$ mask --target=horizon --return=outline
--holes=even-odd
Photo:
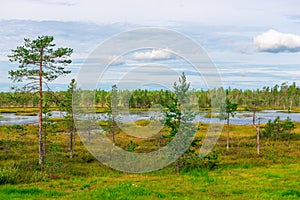
[[[219,89],[223,88],[225,90],[231,90],[231,91],[236,89],[243,92],[248,91],[246,90],[254,91],[254,92],[258,90],[261,91],[268,87],[270,89],[275,88],[273,87],[278,86],[279,88],[283,85],[288,86],[288,87],[293,85],[295,83],[297,88],[300,88],[300,84],[299,86],[296,82],[292,82],[290,83],[286,81],[279,84],[276,84],[272,86],[262,86],[259,88],[243,88],[245,89],[232,87],[231,86],[225,87],[207,88],[194,88],[192,87],[188,90],[191,91],[197,91],[195,92],[202,91],[210,91],[215,89]],[[61,87],[61,85],[52,84],[54,85],[52,85],[54,89],[48,90],[47,89],[42,92],[63,92],[67,91],[67,89],[68,85],[64,85],[65,88]],[[148,88],[128,89],[129,88],[122,89],[118,88],[118,91],[127,91],[125,90],[132,91],[139,90],[158,91],[162,90],[165,91],[169,89],[162,88],[158,88],[152,87],[154,88]],[[101,88],[101,87],[91,89],[87,89],[77,88],[79,89],[89,91],[100,91],[102,90],[107,92],[111,92],[111,89],[113,85],[107,85],[107,87],[105,87]],[[12,90],[6,91],[0,91],[2,93],[25,92],[21,90],[19,91],[17,91],[10,89]],[[34,92],[28,92],[31,93],[36,93]],[[279,91],[281,90],[280,88]]]

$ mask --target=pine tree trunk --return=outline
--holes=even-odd
[[[180,155],[177,160],[177,166],[176,171],[179,175],[180,171]]]
[[[73,158],[73,120],[71,117],[70,124],[70,158]]]
[[[254,108],[253,113],[252,119],[253,123],[254,126],[255,124],[255,118],[256,112],[256,108]]]
[[[158,149],[159,153],[161,149],[161,138],[162,138],[160,134],[158,137]]]
[[[88,142],[90,142],[91,138],[91,132],[90,125],[88,125]]]
[[[42,57],[43,55],[41,50],[40,57],[40,61],[39,78],[39,114],[38,118],[39,134],[39,165],[43,165],[43,149],[42,126],[42,118],[43,102],[43,98],[42,77],[43,70],[42,67]]]
[[[260,152],[260,119],[258,119],[258,123],[257,134],[257,153],[259,156]]]
[[[112,132],[112,140],[114,146],[115,144],[115,134],[113,130]]]
[[[227,119],[227,151],[229,148],[229,117],[230,117],[228,112]]]
[[[44,158],[42,159],[46,160],[47,148],[46,144],[47,146],[47,124],[48,126],[47,122],[48,124],[47,119],[47,113],[45,116],[44,122],[45,120],[44,133],[44,144],[43,142],[44,152],[43,151]]]
[[[115,120],[113,115],[112,120],[111,126],[112,140],[114,146],[115,144]]]
[[[259,156],[260,152],[260,140],[259,133],[259,129],[258,127],[257,134],[257,153]]]
[[[73,132],[71,129],[70,136],[70,158],[73,158]]]
[[[74,129],[73,141],[74,147],[76,144],[76,129]]]

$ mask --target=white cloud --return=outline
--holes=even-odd
[[[28,3],[39,4],[53,5],[60,6],[73,6],[77,4],[79,2],[77,2],[73,0],[28,0]]]
[[[173,54],[167,49],[157,49],[159,50],[154,50],[143,52],[137,52],[132,55],[132,59],[137,60],[160,60],[173,59],[177,57]]]
[[[275,53],[286,52],[300,52],[300,36],[292,34],[286,33],[282,33],[271,29],[255,37],[253,41],[258,51]]]

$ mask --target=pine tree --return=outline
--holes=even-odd
[[[70,71],[65,70],[64,66],[65,66],[71,63],[70,57],[74,49],[68,48],[62,48],[54,49],[55,44],[53,42],[54,38],[51,36],[39,36],[37,39],[33,40],[26,38],[24,40],[24,46],[18,46],[16,49],[12,50],[12,54],[9,57],[11,62],[18,62],[19,66],[17,70],[13,70],[9,71],[9,78],[13,80],[13,82],[21,82],[25,81],[26,83],[22,88],[23,90],[28,91],[38,91],[39,95],[39,113],[38,117],[39,131],[39,164],[42,165],[43,163],[43,150],[42,125],[43,103],[43,85],[49,88],[47,82],[51,82],[59,77],[70,73]]]

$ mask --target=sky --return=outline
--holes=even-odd
[[[52,83],[53,90],[65,89],[71,78],[78,78],[80,72],[85,66],[84,62],[90,58],[91,54],[105,42],[111,39],[116,35],[139,28],[154,27],[175,31],[186,36],[195,42],[206,52],[212,63],[214,63],[225,87],[244,89],[254,89],[269,86],[279,85],[284,82],[300,84],[300,0],[267,0],[263,1],[229,0],[225,1],[217,0],[204,1],[200,0],[128,0],[118,1],[88,0],[84,1],[76,0],[11,0],[2,2],[0,8],[0,91],[9,91],[13,83],[8,78],[8,71],[17,69],[17,65],[9,62],[7,57],[12,49],[23,44],[23,38],[35,38],[40,35],[54,35],[56,46],[70,47],[74,49],[72,57],[73,62],[68,68],[73,72],[64,78],[60,78]],[[133,50],[123,55],[116,55],[117,58],[106,72],[104,77],[99,82],[97,86],[104,89],[109,89],[113,83],[126,77],[133,83],[137,77],[148,80],[152,80],[151,84],[160,83],[168,88],[178,77],[178,73],[184,71],[195,88],[205,88],[205,75],[201,77],[194,71],[192,66],[169,48],[149,49]]]

